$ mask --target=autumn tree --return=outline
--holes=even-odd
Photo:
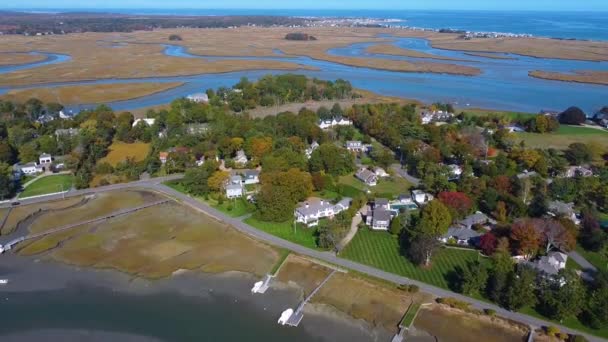
[[[281,172],[263,173],[260,178],[262,186],[260,192],[256,198],[256,203],[259,210],[258,217],[265,221],[282,222],[292,217],[296,204],[308,198],[313,190],[312,178],[309,173],[296,169],[291,169],[285,172]]]
[[[517,253],[525,257],[529,258],[533,256],[538,252],[541,242],[541,234],[532,223],[530,220],[524,220],[520,220],[514,223],[511,228],[510,237],[515,246]]]
[[[273,141],[271,137],[254,137],[249,141],[248,150],[249,154],[256,160],[261,160],[265,155],[269,154],[272,150],[273,145]]]
[[[551,249],[556,248],[564,252],[568,252],[575,248],[576,241],[575,236],[558,221],[551,219],[545,219],[543,220],[535,220],[536,224],[541,227],[537,227],[542,231],[542,238],[545,243],[545,247],[547,254]]]
[[[208,179],[208,183],[209,189],[213,191],[220,192],[224,190],[226,182],[228,181],[229,177],[229,173],[225,171],[215,171]]]
[[[437,239],[441,236],[447,233],[448,228],[452,221],[452,218],[448,208],[438,200],[433,200],[426,205],[422,210],[420,218],[414,228],[408,232],[408,237],[409,249],[408,253],[415,262],[429,266],[433,255],[438,245]]]
[[[489,256],[493,255],[495,251],[498,244],[498,240],[494,234],[490,232],[485,234],[480,238],[479,243],[479,247],[483,252],[484,254]]]
[[[446,206],[449,208],[453,218],[461,218],[466,216],[470,211],[472,207],[473,203],[471,199],[465,194],[461,192],[441,192],[438,196],[439,200]]]
[[[323,144],[312,153],[309,163],[311,172],[315,172],[324,171],[329,174],[336,176],[343,175],[353,172],[355,168],[354,156],[345,149],[330,143]]]

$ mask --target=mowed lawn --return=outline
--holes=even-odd
[[[72,186],[73,182],[73,175],[54,175],[52,176],[47,176],[39,179],[27,186],[24,190],[18,197],[23,198],[47,194],[60,192],[69,190]]]
[[[395,176],[380,179],[375,187],[369,187],[359,180],[353,175],[347,175],[339,178],[339,183],[363,192],[369,189],[373,194],[384,197],[396,197],[402,194],[409,194],[409,190],[412,185],[407,181],[401,177]]]
[[[121,142],[113,142],[110,146],[108,155],[98,161],[101,162],[106,162],[115,167],[119,163],[125,161],[128,157],[132,157],[137,162],[143,161],[148,154],[150,148],[150,144],[138,142],[129,144]]]
[[[484,258],[480,257],[478,252],[459,249],[442,248],[434,255],[432,265],[430,268],[419,267],[400,254],[398,240],[390,234],[386,232],[374,232],[366,228],[362,228],[358,232],[354,239],[350,243],[342,252],[340,256],[347,259],[365,264],[393,273],[404,276],[430,284],[439,287],[448,289],[448,278],[460,266],[465,266],[468,262],[478,260],[478,257],[483,263]]]
[[[281,238],[301,245],[313,249],[318,249],[316,235],[318,231],[314,228],[306,228],[298,224],[294,232],[294,225],[292,220],[280,223],[270,222],[266,222],[258,220],[252,217],[251,217],[244,220],[244,222],[258,229]]]
[[[525,142],[528,147],[539,148],[546,148],[551,147],[559,149],[566,149],[571,143],[587,143],[594,142],[602,145],[603,147],[608,148],[608,131],[594,128],[586,127],[569,126],[561,125],[557,132],[544,134],[532,133],[517,133],[516,136],[520,139]]]

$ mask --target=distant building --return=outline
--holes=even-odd
[[[209,98],[207,94],[205,93],[197,93],[189,95],[186,98],[191,101],[198,103],[207,103],[209,102]]]
[[[295,210],[294,214],[296,222],[305,224],[310,227],[318,225],[319,219],[326,218],[331,218],[343,211],[347,210],[350,206],[352,200],[349,198],[344,198],[336,204],[333,204],[325,200],[315,201],[311,201],[300,204]]]
[[[355,175],[356,178],[363,182],[368,186],[376,186],[378,181],[378,178],[375,173],[365,168],[361,168]]]
[[[49,154],[45,154],[47,153],[40,155],[39,160],[39,164],[44,166],[52,164],[52,156]]]
[[[342,117],[336,117],[334,118],[325,120],[321,120],[318,122],[318,126],[322,129],[327,129],[339,126],[349,126],[353,124],[352,121],[346,118]]]
[[[390,176],[383,168],[379,167],[375,167],[374,170],[374,174],[379,178],[385,178]]]
[[[308,160],[309,159],[310,159],[312,155],[312,154],[320,145],[315,141],[313,141],[311,145],[305,150],[305,154]]]
[[[159,158],[162,164],[166,164],[167,160],[168,160],[169,154],[168,152],[160,152],[159,154]]]
[[[451,120],[454,116],[454,114],[452,113],[441,111],[435,111],[431,112],[423,112],[421,115],[421,120],[422,124],[439,123],[447,122]]]
[[[23,174],[28,175],[33,175],[44,172],[44,167],[34,162],[29,162],[31,163],[21,164],[17,164],[14,166],[14,170]]]
[[[586,167],[580,166],[571,166],[564,172],[564,177],[569,178],[578,177],[576,176],[585,177],[589,177],[593,176],[593,171],[590,169]]]
[[[55,131],[55,135],[58,139],[59,138],[63,136],[73,137],[79,135],[80,131],[80,129],[78,128],[71,128],[67,129],[58,129]]]
[[[560,201],[550,201],[548,204],[548,215],[555,217],[565,217],[569,219],[576,224],[580,224],[580,219],[578,218],[574,209],[574,203],[567,203]]]
[[[369,148],[370,147],[364,144],[360,141],[347,141],[345,144],[346,149],[353,152],[367,152]]]
[[[447,243],[453,238],[457,244],[462,245],[471,245],[475,244],[482,234],[481,234],[476,231],[472,229],[456,225],[448,228],[448,232],[439,238],[440,242]]]
[[[205,123],[192,123],[186,125],[186,132],[191,135],[200,135],[206,133],[209,129],[209,125]]]
[[[157,119],[151,118],[137,118],[139,119],[135,119],[132,125],[132,127],[134,127],[141,122],[144,122],[147,126],[151,126],[155,124],[156,120]]]

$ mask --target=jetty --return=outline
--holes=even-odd
[[[167,203],[171,200],[162,200],[150,203],[149,203],[136,207],[124,209],[99,217],[92,219],[70,224],[55,228],[36,234],[16,238],[3,245],[0,245],[0,253],[11,250],[16,245],[24,241],[31,240],[71,229],[76,227],[101,221],[128,214],[147,208]]]
[[[338,270],[334,269],[304,300],[300,303],[295,311],[290,308],[284,311],[281,315],[279,320],[279,324],[292,326],[297,327],[300,323],[304,315],[303,310],[305,306],[312,298],[329,280]]]

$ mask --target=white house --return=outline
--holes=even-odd
[[[355,175],[355,177],[369,186],[376,186],[377,184],[378,178],[374,173],[369,170],[365,168],[361,168]]]
[[[337,118],[333,117],[335,118],[324,120],[319,120],[318,125],[321,129],[327,129],[339,126],[349,126],[353,124],[351,120],[348,119],[343,117]]]
[[[229,199],[239,198],[243,196],[243,189],[242,185],[236,184],[228,184],[226,187],[226,197]]]
[[[150,126],[154,125],[156,119],[152,118],[137,118],[139,119],[135,119],[132,125],[132,127],[134,127],[141,122],[143,122]]]
[[[447,112],[441,111],[434,111],[432,112],[425,112],[421,114],[421,120],[422,124],[429,124],[433,122],[438,123],[442,122],[446,122],[452,119],[454,115],[455,114]]]
[[[591,169],[581,166],[571,166],[564,172],[564,177],[568,178],[572,178],[578,176],[585,177],[589,177],[593,176],[593,172]]]
[[[529,264],[543,274],[548,275],[558,275],[559,271],[565,268],[567,263],[568,255],[560,252],[549,252],[547,256],[543,256],[537,260],[529,263]]]
[[[463,168],[461,166],[454,164],[450,164],[446,166],[448,167],[450,173],[448,179],[451,180],[455,180],[460,178],[463,172]]]
[[[260,183],[259,176],[260,172],[256,170],[248,170],[244,172],[244,184],[256,184]]]
[[[320,145],[315,141],[313,141],[311,145],[305,150],[305,154],[308,160],[309,159],[310,159],[312,155],[312,154]]]
[[[207,103],[209,102],[209,98],[207,94],[205,93],[197,93],[189,95],[186,98],[191,101],[198,103]]]
[[[247,164],[248,160],[248,159],[244,151],[242,150],[238,150],[235,157],[233,160],[236,165],[243,165]]]
[[[319,219],[326,218],[331,218],[337,214],[348,209],[351,203],[351,198],[343,198],[340,202],[333,204],[325,200],[305,202],[296,208],[294,214],[296,222],[305,224],[310,227],[318,225]]]
[[[525,132],[525,129],[519,126],[515,125],[510,125],[506,127],[505,128],[511,133],[520,133]]]
[[[379,178],[385,178],[390,176],[383,168],[379,167],[375,167],[374,170],[374,174]]]
[[[40,173],[42,173],[44,170],[42,166],[35,163],[36,162],[31,162],[21,165],[17,164],[16,166],[15,164],[15,169],[26,175],[32,175]]]
[[[385,231],[389,229],[392,217],[391,212],[382,208],[375,208],[372,213],[371,222],[370,227],[374,230],[383,230]]]
[[[412,199],[415,203],[419,205],[423,205],[433,200],[434,196],[433,195],[428,193],[421,190],[413,190],[412,193]]]
[[[368,146],[364,144],[360,141],[346,141],[345,146],[347,150],[354,152],[367,152],[368,150]]]
[[[243,184],[243,178],[239,175],[234,175],[232,176],[231,176],[228,182],[229,182],[229,184],[242,186]]]
[[[52,156],[49,154],[45,154],[47,153],[40,155],[39,160],[39,164],[44,165],[48,165],[52,164]]]

